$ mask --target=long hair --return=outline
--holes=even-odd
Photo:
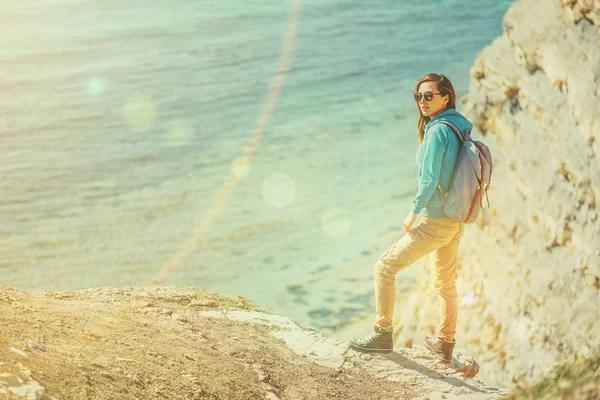
[[[446,109],[450,108],[455,109],[456,107],[456,95],[452,83],[445,75],[441,74],[430,73],[419,79],[416,84],[414,90],[415,94],[418,90],[420,84],[424,82],[436,82],[438,91],[443,95],[449,95],[449,100],[446,106]],[[417,139],[419,143],[423,143],[424,137],[425,127],[431,118],[423,115],[419,106],[418,102],[415,101],[419,114],[419,118],[417,128],[418,134]]]

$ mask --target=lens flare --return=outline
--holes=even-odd
[[[239,179],[244,177],[248,174],[250,166],[249,164],[249,160],[246,158],[239,158],[241,159],[234,160],[232,163],[231,171],[233,176]]]
[[[89,79],[87,83],[87,92],[91,95],[96,96],[101,94],[107,91],[108,87],[108,83],[106,79],[98,76],[94,76]]]
[[[180,120],[170,122],[167,126],[167,130],[164,139],[168,146],[175,147],[183,147],[189,144],[190,139],[192,135],[192,131],[188,123],[184,121]]]
[[[136,131],[146,131],[153,126],[157,113],[157,106],[152,96],[147,94],[139,93],[132,96],[126,100],[122,108],[122,114],[130,129]]]
[[[351,231],[352,225],[352,219],[347,214],[346,210],[340,207],[332,207],[323,212],[321,216],[321,229],[326,235],[332,238],[340,238],[346,236]]]
[[[294,202],[296,198],[296,185],[294,180],[284,173],[277,172],[271,174],[263,181],[262,188],[262,193],[264,201],[269,205],[278,208],[282,208],[288,206]]]
[[[462,299],[462,304],[467,305],[472,305],[476,303],[477,297],[474,292],[472,292],[470,291],[465,294]]]
[[[301,0],[294,0],[289,15],[289,19],[282,45],[282,52],[280,56],[278,66],[272,78],[271,86],[256,122],[248,144],[244,150],[242,159],[233,163],[231,175],[222,185],[212,202],[207,209],[201,222],[182,244],[176,252],[161,270],[155,274],[154,278],[149,282],[148,286],[156,286],[162,284],[197,246],[198,241],[206,234],[222,210],[249,166],[250,162],[258,147],[264,131],[272,115],[290,65],[299,22]],[[128,102],[124,108],[124,114],[128,122],[147,127],[152,123],[156,113],[156,108],[151,98],[141,95]]]

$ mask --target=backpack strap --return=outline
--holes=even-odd
[[[434,122],[435,123],[440,123],[449,126],[459,140],[461,144],[463,144],[465,140],[463,139],[462,135],[459,130],[455,125],[448,121],[442,120]],[[441,183],[438,183],[438,185],[437,189],[439,190],[441,203],[443,207],[444,206],[447,200],[447,199],[443,192],[441,187]],[[460,150],[457,155],[457,160],[460,153]],[[452,177],[451,185],[451,187],[453,182],[453,178]]]

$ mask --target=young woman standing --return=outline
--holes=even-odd
[[[435,287],[440,299],[441,319],[436,339],[425,337],[425,345],[445,362],[451,362],[455,341],[456,322],[458,309],[458,295],[455,283],[459,241],[464,231],[464,224],[448,217],[443,213],[438,184],[444,193],[448,192],[461,143],[449,126],[437,122],[444,120],[451,122],[463,133],[474,125],[455,109],[456,95],[452,84],[448,78],[441,74],[426,74],[415,85],[414,97],[419,114],[417,133],[419,145],[416,157],[419,168],[419,180],[418,191],[410,212],[403,222],[404,236],[379,257],[374,269],[376,301],[376,318],[374,332],[367,337],[351,340],[351,348],[362,351],[388,353],[393,350],[392,323],[396,292],[395,275],[425,255],[433,252],[435,268]],[[412,227],[419,213],[421,218],[417,227]]]

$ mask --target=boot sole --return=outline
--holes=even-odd
[[[370,352],[381,353],[389,354],[389,353],[393,352],[393,348],[391,349],[375,349],[362,347],[355,345],[351,345],[350,347],[355,350],[366,352]]]

